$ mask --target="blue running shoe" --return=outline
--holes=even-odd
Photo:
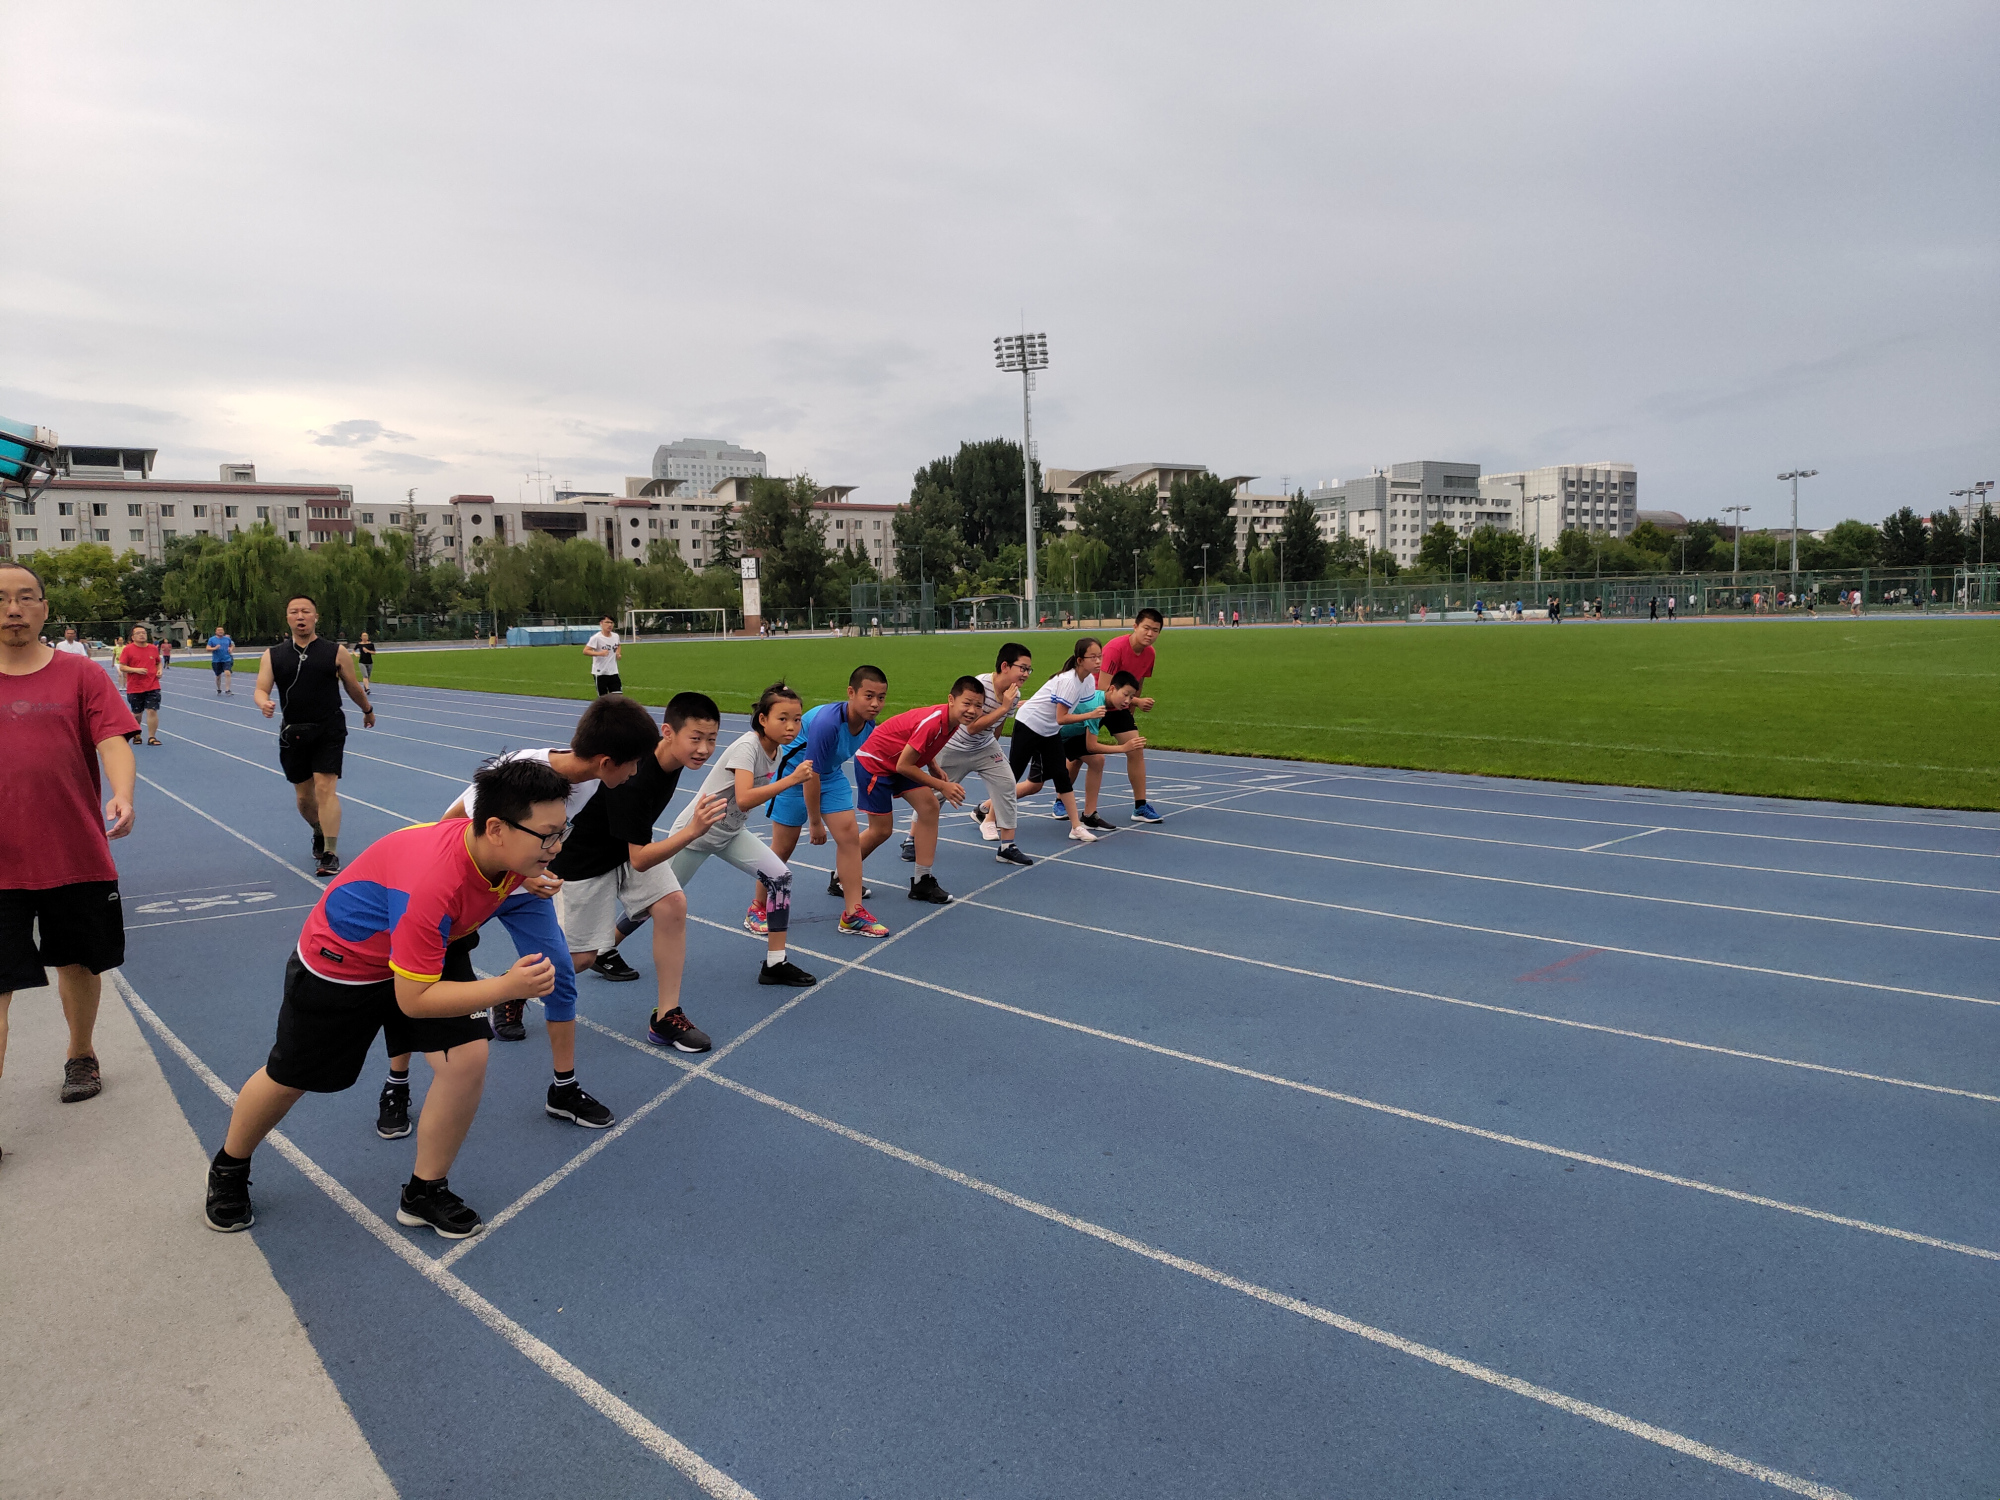
[[[1136,804],[1133,814],[1133,821],[1140,822],[1160,823],[1164,821],[1163,815],[1148,801]]]

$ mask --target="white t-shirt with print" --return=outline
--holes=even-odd
[[[975,733],[961,725],[954,733],[944,749],[960,754],[977,753],[995,745],[999,724]],[[984,689],[985,699],[981,713],[982,717],[998,710],[1003,702],[993,687],[994,673],[978,674],[977,679]]]
[[[683,809],[672,826],[677,833],[692,820],[694,803],[709,795],[721,795],[726,803],[725,815],[705,833],[685,847],[696,852],[713,853],[724,849],[746,825],[749,815],[737,805],[735,773],[738,769],[751,770],[754,784],[762,784],[770,778],[774,768],[773,760],[755,730],[743,735],[709,766],[696,798]]]
[[[600,782],[594,778],[571,785],[566,801],[565,819],[573,822],[584,806],[600,788]],[[549,764],[552,754],[569,747],[555,747],[536,749],[526,749],[499,756],[499,762],[523,759]],[[468,817],[478,824],[475,806],[476,786],[468,784],[459,799]]]
[[[1064,710],[1072,710],[1075,704],[1094,690],[1094,676],[1080,676],[1074,669],[1057,674],[1047,682],[1029,699],[1018,707],[1015,714],[1016,723],[1025,726],[1038,735],[1055,738],[1060,731],[1055,709],[1059,703]]]
[[[590,657],[592,676],[616,675],[620,673],[619,659],[615,653],[621,642],[616,632],[608,634],[600,631],[593,634],[586,643],[587,648],[601,650],[611,654]]]

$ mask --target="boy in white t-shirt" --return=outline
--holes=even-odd
[[[620,674],[620,661],[622,647],[613,618],[605,615],[600,621],[599,630],[586,641],[584,649],[591,662],[591,671],[598,696],[622,692],[622,678]]]

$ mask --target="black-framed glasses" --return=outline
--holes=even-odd
[[[567,819],[561,829],[555,833],[543,834],[505,817],[500,820],[518,830],[529,834],[538,840],[543,851],[553,853],[565,842],[574,824]]]

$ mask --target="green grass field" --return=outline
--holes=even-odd
[[[1555,780],[1944,807],[2000,808],[2000,622],[1854,621],[1838,617],[1809,622],[1515,625],[1168,630],[1159,643],[1158,708],[1140,725],[1152,743],[1169,748]],[[1000,635],[713,642],[628,646],[622,663],[626,690],[655,706],[683,688],[708,692],[727,710],[742,710],[772,679],[786,677],[811,703],[842,694],[849,670],[864,659],[883,667],[891,681],[890,711],[941,699],[956,674],[991,669]],[[378,681],[587,699],[593,693],[579,646],[381,654]],[[1027,638],[1036,652],[1036,685],[1062,664],[1071,638],[1042,632]]]

